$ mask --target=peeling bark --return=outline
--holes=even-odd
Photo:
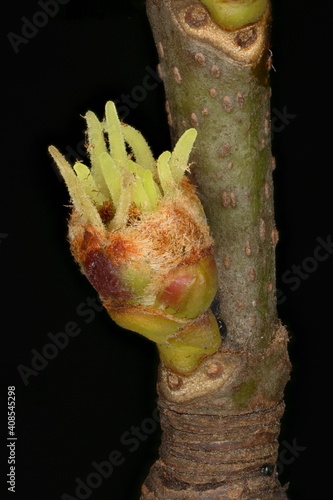
[[[173,142],[189,127],[197,127],[198,135],[191,161],[191,175],[205,209],[215,242],[215,250],[219,273],[219,302],[220,318],[226,324],[227,332],[219,352],[205,359],[196,371],[186,378],[170,373],[161,363],[158,380],[159,404],[163,434],[159,460],[154,464],[142,489],[142,500],[159,499],[286,499],[286,494],[278,481],[276,467],[280,419],[283,412],[283,391],[289,377],[290,367],[287,350],[288,335],[277,317],[275,293],[275,247],[279,238],[274,221],[271,144],[270,139],[270,93],[269,80],[270,58],[268,34],[270,19],[270,10],[256,23],[233,32],[224,31],[215,25],[201,2],[194,0],[147,0],[148,13],[160,58],[159,72],[164,81],[166,96],[166,109]]]

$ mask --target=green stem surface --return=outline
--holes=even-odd
[[[233,31],[224,30],[215,23],[202,3],[196,0],[147,0],[148,14],[160,59],[159,72],[165,86],[167,115],[173,142],[188,128],[195,127],[198,134],[190,160],[192,180],[197,187],[214,238],[219,277],[220,316],[226,325],[227,334],[219,352],[210,357],[189,377],[178,377],[171,374],[161,365],[158,383],[159,403],[163,433],[159,459],[153,466],[142,491],[142,500],[200,499],[235,499],[278,500],[287,498],[277,479],[275,463],[277,459],[279,421],[283,410],[283,394],[290,368],[287,350],[287,333],[277,317],[275,291],[275,248],[278,238],[274,219],[272,172],[274,163],[271,153],[270,128],[270,97],[269,74],[270,65],[269,36],[270,13],[269,8],[257,22]],[[261,470],[264,463],[272,464],[274,473],[263,477]]]
[[[197,186],[216,245],[216,254],[219,270],[219,293],[222,317],[228,328],[228,337],[233,344],[251,351],[265,349],[274,338],[274,329],[270,326],[276,322],[275,279],[275,247],[278,237],[273,215],[272,158],[270,136],[270,91],[268,75],[268,49],[267,30],[252,28],[240,31],[233,35],[233,47],[230,43],[230,33],[224,41],[222,30],[212,27],[209,19],[200,3],[186,0],[160,1],[164,22],[152,23],[160,56],[160,70],[164,80],[167,102],[166,106],[173,142],[188,128],[195,127],[199,133],[190,159],[192,179]],[[200,26],[196,24],[201,12],[202,18]]]

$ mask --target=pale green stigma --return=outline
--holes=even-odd
[[[105,120],[100,122],[93,112],[88,111],[85,117],[87,124],[88,151],[90,158],[91,168],[79,161],[72,167],[54,146],[50,146],[49,151],[66,183],[73,205],[83,219],[101,229],[114,230],[126,226],[131,205],[135,207],[139,213],[151,212],[157,209],[159,204],[164,198],[172,196],[180,189],[180,184],[187,169],[190,154],[198,132],[193,128],[186,131],[179,139],[172,153],[168,151],[162,153],[156,162],[146,141],[140,132],[130,126],[120,122],[114,103],[110,101],[106,104],[105,113]],[[99,211],[106,206],[112,207],[113,217],[107,223],[103,222]]]

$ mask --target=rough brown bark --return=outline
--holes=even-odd
[[[286,499],[286,495],[278,480],[276,466],[279,428],[284,406],[283,395],[290,368],[287,350],[288,335],[277,317],[275,294],[275,246],[278,239],[274,221],[271,149],[270,145],[269,68],[268,30],[270,19],[269,9],[261,22],[231,34],[216,27],[201,3],[195,0],[147,0],[148,12],[160,58],[160,72],[165,84],[170,131],[174,142],[186,128],[193,126],[199,130],[192,161],[191,173],[204,206],[216,245],[216,255],[219,271],[219,296],[221,316],[226,325],[227,333],[219,352],[205,360],[194,373],[185,378],[167,371],[161,364],[158,380],[159,404],[163,434],[159,460],[154,464],[142,489],[142,500],[205,499],[250,499],[265,500]]]
[[[191,377],[183,377],[167,372],[162,366],[159,375],[159,404],[163,434],[159,460],[153,466],[142,490],[142,499],[229,499],[286,499],[285,495],[278,481],[275,466],[277,458],[277,440],[283,408],[283,390],[288,370],[288,360],[286,356],[286,332],[282,326],[275,333],[275,340],[262,356],[255,356],[245,352],[229,350],[225,347],[205,361]]]

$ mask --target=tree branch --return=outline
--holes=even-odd
[[[163,436],[159,461],[154,465],[144,486],[142,499],[203,498],[211,498],[282,499],[286,497],[278,482],[275,468],[279,422],[283,409],[283,393],[290,369],[287,351],[287,333],[277,318],[275,292],[275,246],[279,238],[274,221],[272,171],[274,163],[271,153],[270,130],[269,44],[270,6],[257,22],[230,31],[224,30],[214,22],[201,2],[194,0],[147,0],[147,9],[160,59],[159,71],[165,85],[167,114],[173,143],[188,127],[195,127],[199,133],[191,159],[191,175],[204,207],[215,242],[215,253],[218,266],[220,314],[227,327],[227,335],[219,352],[206,359],[194,373],[187,377],[175,376],[161,366],[158,385]],[[264,474],[262,470],[271,471],[271,475]]]

